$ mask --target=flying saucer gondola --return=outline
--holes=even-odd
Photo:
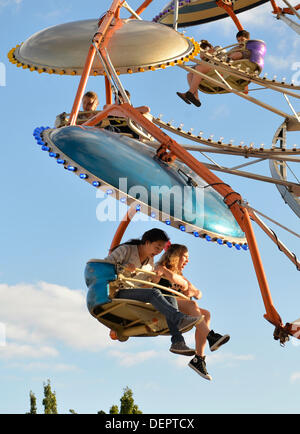
[[[120,21],[120,25],[108,42],[107,49],[112,63],[119,74],[140,72],[173,66],[198,54],[198,44],[178,33],[172,29],[157,23],[129,19]],[[91,44],[93,37],[98,30],[98,20],[83,20],[54,26],[41,31],[28,38],[24,43],[9,52],[8,56],[11,62],[22,68],[40,72],[46,72],[51,74],[70,75],[81,75],[85,64],[87,53]],[[91,69],[91,75],[104,75],[103,63],[97,57]]]
[[[228,17],[228,14],[220,7],[218,5],[216,1],[198,0],[179,0],[178,21],[178,27],[184,27],[197,25],[221,19]],[[174,0],[168,3],[158,15],[154,17],[153,21],[169,26],[173,26],[174,20]],[[235,14],[237,14],[251,9],[268,2],[270,0],[236,0],[233,4],[233,10]],[[230,5],[231,1],[225,2],[223,3]]]
[[[236,245],[238,249],[245,246],[245,236],[228,207],[224,202],[223,197],[184,164],[180,162],[175,162],[170,165],[157,158],[155,150],[151,147],[141,142],[122,135],[94,127],[82,126],[70,126],[57,129],[49,129],[42,132],[43,142],[37,132],[37,139],[45,151],[60,164],[96,187],[101,189],[108,195],[113,195],[122,202],[130,204],[135,200],[140,211],[197,237],[205,237],[209,241],[216,241],[220,244]]]

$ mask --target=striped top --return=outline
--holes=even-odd
[[[142,264],[140,259],[137,245],[126,245],[126,244],[118,247],[109,255],[103,261],[118,265],[122,265],[133,264],[137,268],[142,269],[146,271],[154,271],[154,263],[153,258],[147,258]],[[151,277],[147,274],[141,272],[133,273],[127,272],[122,273],[126,276],[135,278],[141,280],[151,281]],[[128,287],[142,287],[142,285],[138,283],[134,282],[127,283],[128,283]]]

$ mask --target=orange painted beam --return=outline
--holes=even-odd
[[[80,105],[86,88],[87,83],[96,54],[96,50],[94,46],[92,45],[91,44],[88,54],[84,68],[79,85],[73,105],[70,117],[69,125],[75,125],[77,120],[78,114],[80,109]]]
[[[141,6],[136,10],[136,14],[139,15],[147,8],[150,3],[152,3],[153,0],[145,0]],[[130,18],[132,18],[130,19],[136,18],[133,14]]]
[[[270,0],[271,4],[273,8],[273,13],[279,14],[281,10],[282,9],[278,7],[275,1],[276,0]]]
[[[248,211],[245,207],[244,209],[245,229],[245,233],[247,240],[254,267],[261,290],[262,296],[266,311],[266,315],[263,316],[270,322],[276,326],[283,326],[281,318],[275,309],[273,303],[263,266],[259,252],[255,236],[250,219]]]
[[[111,84],[107,77],[105,77],[105,87],[106,99],[106,103],[107,105],[111,105],[112,103],[112,91]]]
[[[134,206],[129,209],[124,217],[120,223],[120,224],[116,232],[111,244],[109,253],[110,255],[111,251],[121,243],[123,236],[126,230],[133,218],[137,211],[136,210],[136,206]]]
[[[217,0],[216,2],[218,6],[219,7],[225,10],[232,19],[237,27],[239,31],[242,30],[243,30],[243,26],[242,26],[233,9],[233,6],[225,4],[222,0]]]
[[[84,68],[79,85],[75,98],[71,112],[69,124],[71,125],[75,125],[77,120],[79,109],[80,111],[80,104],[82,100],[86,87],[87,83],[95,57],[96,53],[95,47],[91,44],[87,57]],[[108,31],[113,19],[120,7],[121,0],[114,0],[110,8],[102,20],[100,20],[98,30],[94,38],[95,45],[99,47],[105,38],[106,31]]]

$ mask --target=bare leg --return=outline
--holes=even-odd
[[[188,81],[190,86],[189,90],[198,100],[198,89],[199,85],[202,80],[202,77],[196,74],[191,73],[189,74],[188,75]],[[211,67],[206,65],[197,65],[195,68],[195,70],[205,74],[209,72],[211,69]],[[190,78],[189,76],[190,74]]]
[[[189,89],[186,93],[177,92],[177,95],[182,99],[188,104],[192,103],[198,107],[200,107],[201,103],[198,96],[198,88],[200,83],[202,79],[202,77],[195,73],[191,72],[189,72],[187,76],[187,80],[189,85]],[[205,74],[211,70],[211,67],[204,64],[203,64],[195,66],[195,70],[201,72]]]
[[[205,319],[200,323],[196,325],[195,337],[196,349],[196,354],[200,356],[204,356],[204,352],[206,341],[207,336],[210,331],[210,312],[204,309],[200,309],[197,303],[191,300],[178,299],[178,307],[181,312],[190,315],[194,316],[198,316],[203,315]]]

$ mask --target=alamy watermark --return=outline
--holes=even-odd
[[[198,227],[203,227],[205,214],[204,213],[204,189],[200,187],[174,185],[170,187],[165,185],[151,186],[150,190],[141,185],[137,185],[131,186],[128,190],[128,182],[127,178],[120,178],[118,189],[120,193],[119,201],[112,200],[115,196],[115,190],[107,188],[106,190],[97,189],[96,197],[101,200],[96,210],[96,216],[99,221],[117,221],[123,218],[127,210],[126,201],[127,195],[136,200],[133,205],[137,210],[142,212],[137,214],[136,219],[143,221],[147,221],[152,218],[157,218],[160,211],[167,219],[171,215],[173,220],[184,221],[190,224],[197,224]]]
[[[4,63],[0,62],[0,87],[5,87],[6,85],[6,67]]]

